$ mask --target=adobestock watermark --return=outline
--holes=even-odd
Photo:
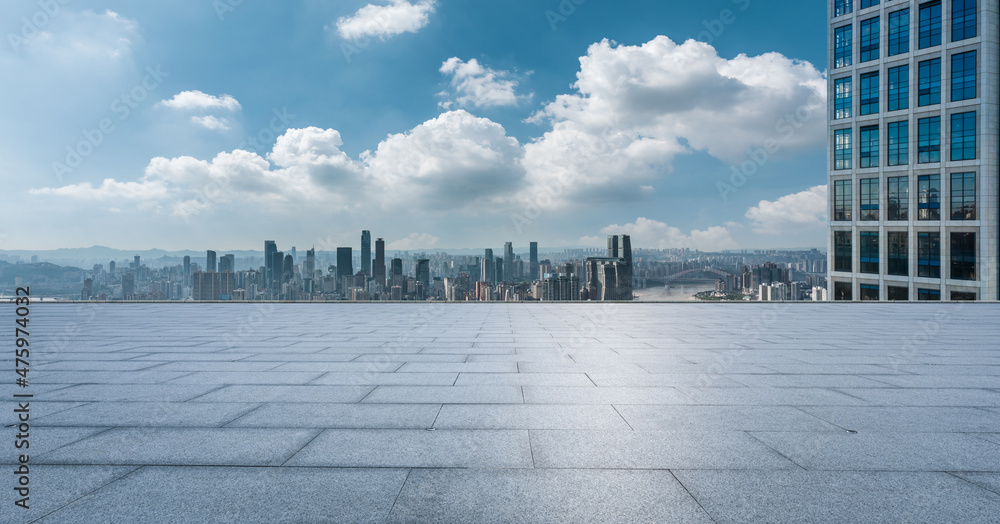
[[[556,9],[546,11],[545,16],[550,25],[552,31],[558,30],[559,24],[566,22],[569,18],[577,12],[578,6],[585,4],[588,0],[561,0]]]
[[[696,383],[697,387],[710,387],[720,379],[726,370],[739,363],[749,350],[757,349],[767,343],[764,335],[774,332],[775,325],[790,308],[789,304],[770,302],[756,318],[749,320],[742,326],[739,343],[733,343],[727,351],[716,356],[703,373],[699,374]]]
[[[193,216],[203,209],[207,208],[213,202],[220,200],[227,190],[232,182],[231,175],[227,170],[221,170],[222,176],[214,177],[200,188],[194,189],[194,196],[187,200],[180,202],[175,206],[174,215],[179,216],[187,222],[191,222]],[[268,124],[246,138],[234,149],[248,151],[263,156],[268,146],[276,140],[280,133],[286,131],[296,115],[288,112],[287,107],[280,109],[275,108],[271,110],[273,115]]]
[[[213,0],[212,5],[215,12],[220,22],[224,22],[228,16],[244,3],[244,0]]]
[[[716,187],[723,202],[728,202],[730,194],[736,193],[743,186],[768,163],[770,159],[792,140],[809,121],[817,111],[825,111],[825,100],[819,95],[814,93],[804,104],[780,118],[774,125],[775,134],[765,139],[760,146],[748,148],[745,153],[746,160],[738,164],[731,164],[729,177],[716,182]]]
[[[929,347],[933,341],[940,340],[940,333],[944,327],[951,324],[955,318],[961,318],[961,314],[966,306],[963,302],[951,307],[945,306],[939,310],[930,318],[919,321],[912,327],[911,332],[904,342],[900,350],[890,354],[888,367],[897,372],[900,366],[906,364],[914,364],[913,358],[917,356],[920,351]]]
[[[702,25],[705,29],[701,31],[693,38],[698,41],[713,45],[718,38],[721,37],[728,27],[736,23],[738,13],[730,9],[726,8],[721,10],[715,18],[702,20]],[[730,0],[740,12],[745,12],[751,5],[751,0]]]
[[[37,0],[38,10],[34,12],[31,16],[22,17],[21,22],[20,32],[16,33],[12,32],[7,34],[7,38],[14,52],[17,52],[32,39],[41,34],[43,29],[56,17],[62,12],[62,6],[68,4],[72,0]]]
[[[109,106],[109,110],[112,115],[101,119],[95,127],[81,130],[82,140],[65,147],[66,155],[61,161],[54,161],[51,166],[58,180],[62,182],[65,176],[71,174],[106,141],[107,137],[116,131],[120,123],[128,119],[163,81],[169,74],[161,70],[161,66],[154,67],[147,67],[145,77],[131,89],[113,100]]]

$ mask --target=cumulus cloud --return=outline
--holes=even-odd
[[[463,110],[445,113],[418,126],[406,133],[391,135],[382,142],[375,151],[365,151],[361,158],[365,165],[366,176],[380,189],[381,203],[385,206],[408,205],[440,210],[451,210],[500,203],[523,185],[525,175],[520,163],[522,151],[517,139],[508,136],[501,125],[488,119],[476,117]]]
[[[561,95],[527,121],[552,126],[552,130],[525,146],[525,164],[534,190],[555,185],[572,189],[563,193],[565,200],[625,201],[640,198],[661,177],[670,172],[672,160],[680,154],[701,150],[726,162],[741,161],[749,148],[758,147],[772,137],[780,150],[822,146],[825,142],[825,78],[814,66],[773,52],[753,57],[740,55],[732,59],[720,58],[712,46],[692,40],[679,44],[662,35],[640,46],[615,45],[607,40],[592,45],[581,61],[574,93]]]
[[[658,221],[640,217],[633,223],[622,225],[611,225],[601,230],[603,235],[622,234],[631,235],[633,244],[656,249],[686,248],[710,252],[736,248],[738,243],[733,239],[731,229],[738,226],[732,224],[725,226],[714,226],[704,230],[694,230],[686,234],[680,229]],[[604,237],[584,237],[579,241],[584,244],[602,244]]]
[[[352,40],[374,36],[383,39],[407,32],[416,33],[429,23],[429,17],[435,10],[436,0],[423,0],[415,3],[405,0],[392,0],[388,5],[376,5],[370,4],[363,7],[351,16],[338,18],[336,25],[337,31],[342,38]]]
[[[237,111],[241,109],[240,103],[231,95],[225,94],[218,96],[210,95],[198,90],[180,92],[170,99],[161,101],[158,105],[174,109],[183,110],[212,110],[217,109],[229,111]]]
[[[398,250],[405,251],[421,249],[431,249],[436,247],[441,239],[432,235],[424,233],[411,233],[408,237],[387,244],[386,248],[392,250]]]
[[[755,231],[760,233],[778,235],[798,232],[802,229],[824,227],[827,222],[827,210],[828,200],[827,185],[813,187],[808,190],[782,197],[774,202],[763,200],[756,206],[749,209],[745,216],[752,221]]]
[[[475,58],[465,62],[457,57],[452,57],[443,63],[440,69],[441,73],[451,77],[451,86],[456,96],[454,100],[450,99],[441,102],[440,106],[447,109],[456,104],[465,107],[471,106],[480,108],[485,107],[512,106],[531,96],[519,96],[515,93],[518,82],[505,78],[511,76],[509,72],[496,70],[483,66]],[[449,96],[447,92],[441,95]]]
[[[227,118],[219,118],[210,114],[209,116],[195,116],[191,117],[191,121],[196,124],[210,130],[229,130],[231,126]]]

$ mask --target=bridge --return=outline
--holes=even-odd
[[[690,275],[697,274],[708,273],[716,275],[720,278],[725,278],[733,275],[732,274],[720,269],[706,267],[704,268],[696,268],[686,270],[663,277],[649,277],[645,278],[645,282],[653,281],[662,283],[666,285]]]

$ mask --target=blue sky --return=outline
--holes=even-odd
[[[756,0],[671,1],[529,0],[482,2],[457,0],[293,1],[184,0],[147,2],[52,0],[6,6],[0,51],[0,207],[0,249],[40,249],[101,245],[131,249],[258,249],[266,237],[285,245],[331,247],[356,244],[360,229],[370,229],[395,249],[489,247],[538,241],[546,247],[600,245],[603,234],[630,232],[640,247],[715,249],[823,246],[825,222],[825,5]],[[734,165],[753,176],[732,178]]]

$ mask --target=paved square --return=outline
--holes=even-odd
[[[997,522],[1000,500],[1000,304],[38,304],[31,310],[31,510],[17,509],[11,489],[4,489],[0,522],[926,522]],[[5,442],[0,463],[11,471],[19,453],[13,448],[14,419],[13,353],[1,357],[10,376],[2,382]],[[13,324],[13,308],[0,306],[0,323]]]

